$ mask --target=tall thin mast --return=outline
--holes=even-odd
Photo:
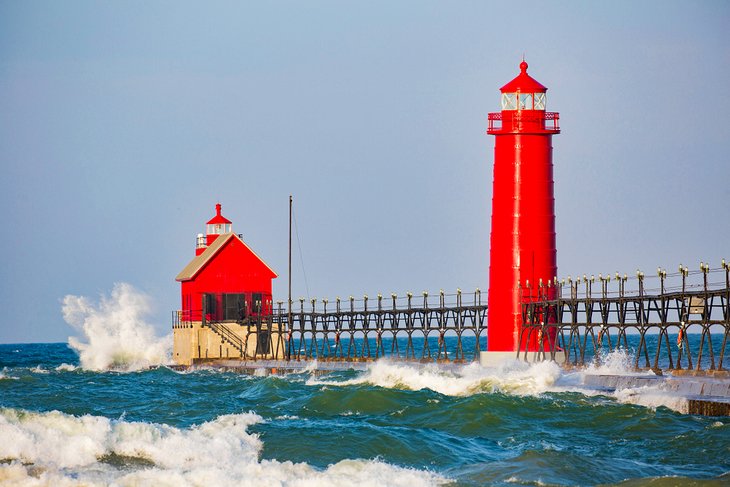
[[[287,327],[290,334],[292,330],[292,315],[291,311],[292,303],[292,297],[291,293],[292,285],[292,217],[292,204],[293,200],[292,195],[290,195],[289,202],[289,234],[288,257],[288,312]],[[290,340],[287,340],[287,360],[290,356],[290,347],[291,345]]]

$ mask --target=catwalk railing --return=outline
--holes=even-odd
[[[296,360],[317,358],[323,360],[369,360],[384,357],[409,360],[465,362],[479,360],[480,340],[486,332],[487,303],[482,303],[481,291],[477,289],[472,295],[464,295],[459,289],[455,295],[446,295],[443,291],[430,298],[427,292],[417,299],[410,293],[400,300],[393,293],[388,300],[379,295],[372,303],[366,296],[356,304],[354,297],[344,302],[338,299],[333,303],[323,299],[319,308],[314,298],[307,304],[300,298],[298,310],[291,312],[291,326],[287,326],[287,353],[290,358]],[[284,323],[288,323],[288,315],[279,304],[279,315]]]
[[[293,304],[291,312],[279,300],[270,316],[251,316],[244,321],[228,320],[203,320],[203,326],[207,326],[240,351],[244,360],[256,360],[263,357],[259,351],[265,350],[265,355],[291,360],[364,361],[387,357],[397,360],[469,362],[479,360],[480,342],[485,344],[487,304],[482,302],[482,292],[478,290],[466,295],[459,290],[454,294],[447,294],[442,291],[432,296],[425,292],[417,297],[410,293],[400,298],[393,293],[388,299],[379,294],[374,300],[365,295],[362,299],[334,300],[300,299]],[[256,340],[258,352],[249,356],[246,351],[249,340]],[[173,326],[185,326],[178,314],[173,314]],[[242,337],[238,340],[230,338],[236,335]]]
[[[584,366],[604,359],[607,354],[617,351],[629,357],[634,368],[661,370],[726,370],[730,346],[730,264],[723,262],[721,269],[711,269],[704,262],[698,271],[690,272],[685,266],[671,275],[661,268],[651,277],[637,271],[636,275],[602,275],[534,283],[525,282],[522,287],[522,327],[515,359],[560,360],[570,365]],[[249,317],[241,321],[210,320],[203,323],[241,352],[242,359],[249,360],[274,357],[289,360],[364,361],[387,357],[395,360],[477,362],[480,352],[486,350],[487,306],[479,289],[471,293],[444,293],[382,297],[336,300],[299,299],[288,309],[282,300],[274,304],[271,314]],[[179,314],[173,314],[174,326],[186,326]],[[250,339],[256,341],[255,353],[248,355]]]
[[[613,351],[621,350],[630,357],[634,367],[658,370],[726,370],[727,357],[730,352],[730,264],[723,261],[720,269],[710,269],[708,264],[701,263],[699,271],[691,272],[682,265],[677,273],[669,274],[659,267],[655,276],[648,277],[638,270],[636,276],[614,275],[584,276],[575,280],[571,278],[534,283],[525,282],[521,287],[523,326],[519,342],[521,346],[517,356],[524,359],[536,352],[538,359],[562,360],[571,365],[586,365]]]

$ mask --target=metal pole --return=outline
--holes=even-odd
[[[292,286],[292,206],[293,198],[290,194],[289,203],[289,227],[288,258],[288,302],[287,331],[289,332],[287,342],[287,360],[290,359],[291,347],[291,343],[290,334],[292,330]]]

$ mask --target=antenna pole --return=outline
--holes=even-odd
[[[288,315],[287,324],[288,332],[292,333],[292,315],[291,311],[292,303],[292,294],[291,296],[292,283],[292,212],[293,197],[290,194],[289,201],[289,233],[288,256]],[[290,359],[291,349],[291,340],[287,339],[287,360]]]

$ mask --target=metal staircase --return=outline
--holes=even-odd
[[[224,343],[227,342],[237,349],[238,349],[242,358],[244,357],[244,349],[245,351],[244,343],[238,335],[231,331],[229,327],[222,323],[216,322],[208,322],[203,325],[205,326],[209,326],[214,332],[220,336]]]

